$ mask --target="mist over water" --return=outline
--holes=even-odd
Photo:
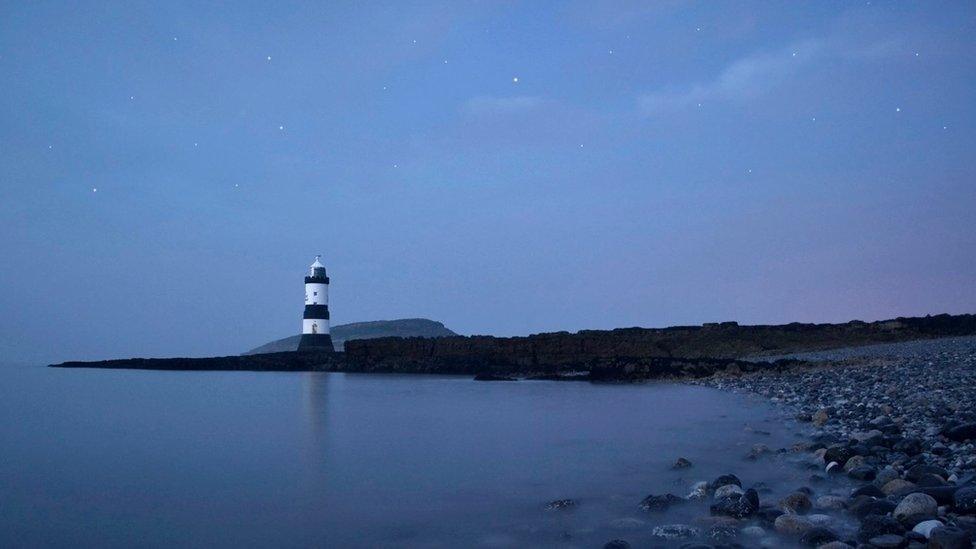
[[[0,391],[0,443],[6,455],[0,462],[0,545],[195,546],[441,546],[600,545],[617,536],[640,542],[654,524],[684,522],[707,512],[693,506],[665,516],[641,513],[636,506],[647,494],[671,492],[684,496],[693,482],[734,471],[746,486],[761,480],[782,493],[797,488],[809,474],[782,458],[743,459],[755,442],[782,448],[797,439],[790,425],[764,402],[707,388],[668,384],[609,385],[569,382],[477,382],[461,377],[326,374],[61,370],[10,367]],[[545,503],[556,498],[575,498],[580,504],[572,511],[545,511]],[[630,516],[648,523],[639,533],[618,530],[612,521]],[[680,472],[669,469],[678,455],[690,459],[695,467]]]

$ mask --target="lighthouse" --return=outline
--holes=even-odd
[[[322,256],[318,255],[310,267],[308,274],[305,278],[305,304],[303,318],[302,333],[298,348],[299,350],[334,351],[333,343],[330,334],[328,300],[328,290],[329,280],[324,266],[320,260]]]

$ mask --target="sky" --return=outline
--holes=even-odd
[[[523,335],[547,331],[662,326],[733,320],[743,323],[838,322],[942,313],[976,313],[976,10],[974,2],[399,2],[1,2],[0,16],[0,362],[33,362],[124,357],[233,354],[301,330],[304,271],[318,253],[329,269],[331,323],[410,317],[432,318],[463,334]]]

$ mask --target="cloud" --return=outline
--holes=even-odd
[[[464,105],[464,110],[469,113],[478,115],[495,114],[510,114],[524,112],[533,109],[542,104],[542,99],[537,96],[515,96],[507,97],[477,96],[466,101]]]
[[[890,55],[896,51],[896,45],[891,42],[854,46],[838,40],[805,40],[775,52],[762,52],[741,58],[728,65],[712,80],[683,88],[665,89],[638,96],[638,107],[642,113],[648,115],[695,106],[699,103],[716,100],[742,100],[758,96],[790,77],[801,68],[815,61],[830,58],[837,58],[858,61],[873,61]]]

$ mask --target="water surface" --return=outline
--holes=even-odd
[[[0,393],[0,546],[238,546],[599,546],[617,536],[639,543],[654,525],[692,516],[652,516],[636,511],[637,502],[650,493],[686,493],[692,482],[735,471],[747,485],[762,480],[788,492],[810,474],[780,459],[743,460],[754,443],[782,447],[798,439],[772,408],[759,400],[707,388],[678,385],[599,385],[577,382],[478,382],[462,377],[291,373],[171,372],[30,368],[5,368]],[[579,506],[570,512],[545,511],[544,503],[555,498],[577,498]],[[693,460],[693,469],[672,472],[669,465],[680,455]],[[679,512],[702,515],[701,507]]]

